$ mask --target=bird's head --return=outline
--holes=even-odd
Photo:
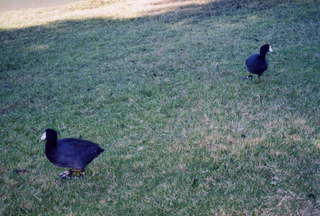
[[[268,52],[273,52],[273,50],[271,46],[272,45],[266,44],[262,46],[261,46],[260,50],[260,54],[266,54]]]
[[[48,128],[48,130],[47,128],[43,134],[42,133],[41,140],[56,140],[57,138],[57,132],[53,129]]]

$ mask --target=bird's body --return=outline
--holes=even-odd
[[[60,167],[80,169],[84,169],[86,166],[88,164],[104,150],[96,144],[89,141],[76,139],[72,138],[68,138],[64,139],[58,139],[56,147],[54,144],[48,143],[46,145],[45,152],[47,159],[55,165]]]
[[[268,68],[268,62],[266,58],[267,51],[268,52],[272,52],[272,49],[270,45],[266,44],[260,48],[260,53],[258,54],[254,54],[250,56],[247,58],[245,63],[248,71],[251,74],[255,74],[259,77],[257,78],[260,79],[260,77]],[[247,76],[252,78],[252,75]]]
[[[268,66],[268,62],[262,57],[258,54],[253,54],[255,55],[252,55],[246,60],[246,64],[247,68],[250,73],[255,74],[259,76],[260,76],[267,70]]]
[[[42,139],[46,139],[45,154],[48,160],[55,165],[61,167],[68,168],[79,171],[84,171],[85,167],[94,159],[101,154],[104,150],[97,144],[90,141],[80,139],[72,138],[57,139],[57,133],[52,129],[47,129],[45,133],[42,137]]]

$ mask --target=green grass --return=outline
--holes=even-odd
[[[254,2],[245,0],[240,1],[222,0],[202,5],[189,5],[170,12],[130,19],[86,19],[58,21],[38,26],[11,29],[2,23],[0,33],[0,115],[0,215],[286,215],[314,215],[320,212],[320,203],[316,203],[313,210],[308,195],[320,196],[320,114],[320,75],[320,4],[316,0],[297,1],[275,0]],[[49,163],[44,155],[44,144],[38,140],[47,127],[58,129],[61,137],[81,137],[98,143],[107,150],[88,167],[87,175],[81,179],[61,180],[56,176],[63,170]],[[262,77],[262,83],[240,79],[247,74],[243,65],[247,55],[258,52],[260,45],[270,42],[275,52],[268,55],[270,68]]]

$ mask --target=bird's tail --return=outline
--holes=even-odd
[[[102,148],[99,148],[97,151],[98,154],[100,154],[106,150]]]

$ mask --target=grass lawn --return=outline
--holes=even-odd
[[[35,9],[24,11],[14,11],[0,14],[0,215],[182,215],[320,215],[320,205],[320,4],[318,0],[239,0],[184,1],[172,0],[138,0],[133,3],[129,0],[98,2],[68,5],[49,9]],[[60,132],[60,137],[81,137],[98,143],[107,150],[88,166],[86,177],[64,180],[58,179],[58,173],[64,170],[49,163],[44,154],[44,145],[39,138],[46,128],[53,128]],[[246,74],[244,62],[249,55],[257,52],[263,43],[270,43],[275,51],[267,55],[271,66],[259,82],[240,79]]]

